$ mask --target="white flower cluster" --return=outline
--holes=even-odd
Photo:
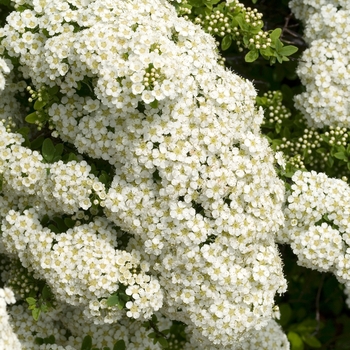
[[[350,67],[349,63],[350,47],[348,39],[350,35],[350,2],[346,0],[292,0],[289,4],[296,17],[301,20],[305,26],[304,36],[310,47],[303,54],[297,69],[298,74],[306,91],[295,97],[295,105],[303,114],[312,126],[321,127],[327,125],[350,127],[349,116],[350,111],[348,103],[350,96]]]
[[[298,263],[303,266],[325,272],[333,272],[340,282],[344,283],[346,287],[350,288],[350,206],[349,202],[350,188],[348,184],[342,180],[329,178],[323,173],[297,171],[292,178],[294,183],[288,198],[288,205],[285,210],[286,225],[277,238],[282,242],[290,244],[293,251],[298,256]]]
[[[113,182],[105,194],[85,162],[42,164],[40,154],[20,147],[21,139],[0,128],[4,139],[1,169],[3,178],[2,241],[8,253],[16,253],[24,264],[46,279],[58,298],[85,310],[84,314],[98,322],[114,322],[120,318],[121,312],[108,313],[103,300],[116,290],[116,282],[128,285],[126,293],[133,297],[126,305],[126,317],[146,318],[158,308],[167,318],[188,324],[199,344],[214,344],[232,349],[252,331],[262,330],[275,315],[274,296],[287,288],[274,236],[283,223],[284,185],[275,174],[273,153],[260,133],[263,112],[254,107],[256,93],[252,85],[218,64],[214,39],[197,26],[177,17],[174,8],[164,0],[120,1],[16,1],[27,6],[24,11],[11,13],[1,33],[2,44],[9,55],[19,59],[24,76],[31,79],[36,90],[43,86],[58,86],[64,97],[49,108],[50,121],[62,139],[75,145],[79,153],[106,160],[116,169]],[[60,235],[40,225],[41,216],[54,210],[69,214],[89,207],[89,196],[95,184],[103,203],[105,218],[97,218],[89,224],[77,226]],[[117,235],[113,223],[132,236],[124,253],[119,252],[112,237]],[[23,200],[32,196],[37,200],[22,205]],[[281,344],[288,348],[282,335]]]
[[[143,350],[148,348],[154,350],[162,349],[159,343],[154,344],[153,339],[148,337],[148,332],[146,328],[142,326],[141,322],[129,319],[125,319],[121,322],[112,326],[108,324],[92,324],[85,318],[81,309],[63,305],[59,310],[55,310],[42,314],[38,321],[34,321],[30,312],[24,305],[14,305],[9,312],[15,333],[17,334],[23,349],[50,350],[75,350],[81,348],[81,342],[85,335],[91,335],[93,347],[99,348],[108,347],[113,348],[113,344],[118,340],[124,340],[127,350]],[[254,331],[249,332],[249,338],[233,347],[229,347],[215,346],[209,342],[198,343],[195,336],[186,328],[187,342],[180,342],[172,337],[168,338],[169,347],[174,349],[189,350],[273,350],[278,349],[289,350],[289,341],[275,321],[270,320],[267,325],[259,331]],[[160,314],[156,313],[158,321],[158,328],[161,330],[169,329],[171,325],[171,321]],[[56,344],[45,344],[33,346],[33,341],[35,337],[44,339],[50,336],[54,336]],[[66,336],[66,329],[69,329],[69,336]]]
[[[64,306],[59,310],[53,310],[49,312],[42,313],[38,321],[35,321],[32,316],[31,312],[25,304],[21,304],[12,306],[9,313],[13,328],[21,344],[21,350],[75,350],[80,348],[82,340],[86,334],[90,333],[90,329],[82,326],[78,335],[73,327],[72,335],[68,338],[66,335],[65,323],[64,325],[61,320],[65,320],[65,317],[72,317],[72,319],[77,325],[79,323],[76,317],[73,318],[71,313],[69,313],[69,308]],[[37,337],[38,338],[44,339],[49,337],[53,336],[56,344],[44,344],[40,345],[34,342]],[[102,341],[106,341],[106,337],[101,337]],[[94,330],[96,330],[98,326],[95,326]],[[11,348],[3,348],[6,349],[13,349]],[[82,311],[80,316],[82,317]],[[109,327],[111,325],[105,325]],[[96,345],[101,345],[97,343]]]
[[[72,161],[65,163],[61,161],[51,164],[45,164],[40,153],[21,146],[23,139],[19,134],[9,133],[0,121],[0,171],[3,181],[3,193],[16,196],[21,197],[26,201],[26,205],[31,205],[46,212],[55,213],[63,213],[72,214],[76,212],[81,208],[85,210],[90,208],[92,204],[89,197],[93,192],[101,198],[105,198],[105,193],[104,186],[94,175],[90,174],[91,167],[84,161],[80,162]]]
[[[10,318],[7,312],[6,308],[7,304],[12,304],[16,301],[13,293],[11,289],[7,288],[0,288],[0,349],[22,350],[21,344],[18,339],[16,333],[14,333],[12,326],[10,323]]]
[[[261,350],[284,349],[286,350],[290,348],[290,345],[287,336],[283,332],[281,328],[274,320],[270,320],[266,326],[258,332],[250,332],[246,341],[241,346],[238,350],[257,350],[257,349]]]
[[[2,234],[1,240],[7,252],[15,254],[19,257],[23,266],[34,272],[38,278],[46,280],[59,301],[86,308],[85,313],[86,317],[94,317],[94,323],[113,323],[122,317],[124,313],[119,310],[117,306],[109,307],[106,303],[108,297],[118,290],[118,284],[127,285],[126,293],[133,297],[132,305],[127,305],[128,310],[127,315],[134,318],[148,318],[162,306],[162,292],[156,279],[146,274],[147,264],[141,264],[137,251],[130,253],[117,249],[117,233],[106,219],[96,217],[94,221],[89,224],[77,226],[64,233],[56,234],[47,228],[43,228],[34,209],[28,209],[21,214],[13,210],[9,211],[1,226]]]

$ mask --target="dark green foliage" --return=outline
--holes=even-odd
[[[285,266],[284,270],[288,283],[288,291],[284,295],[277,298],[277,302],[280,307],[281,315],[279,322],[288,336],[292,345],[291,349],[303,349],[307,350],[316,348],[325,350],[330,349],[349,349],[349,347],[342,347],[350,338],[347,330],[350,330],[350,314],[345,302],[345,297],[343,291],[344,287],[336,279],[331,273],[322,273],[296,265],[296,257],[288,246],[281,246],[280,248]]]

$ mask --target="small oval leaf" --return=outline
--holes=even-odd
[[[224,51],[228,49],[231,46],[232,42],[232,38],[230,34],[228,34],[224,36],[221,43],[221,49]]]
[[[259,56],[259,54],[258,50],[255,49],[250,51],[245,55],[245,61],[251,63],[249,62],[254,62]]]
[[[322,345],[320,341],[314,336],[302,336],[303,341],[308,345],[313,348],[318,348],[322,347]]]
[[[289,56],[293,54],[298,51],[298,49],[297,47],[292,45],[287,45],[289,46],[285,46],[278,50],[278,53],[281,55],[285,56]]]
[[[275,43],[280,36],[282,32],[282,29],[280,28],[276,28],[270,35],[271,40],[275,45]]]
[[[168,343],[167,339],[166,339],[162,337],[161,337],[157,339],[160,344],[162,347],[163,348],[167,348],[169,347],[169,343]]]
[[[124,350],[126,349],[126,345],[123,339],[122,339],[118,341],[114,344],[113,350]]]
[[[88,336],[85,336],[82,343],[81,350],[91,350],[92,344],[92,339],[90,335],[86,335]]]
[[[290,331],[289,333],[288,331],[287,337],[291,344],[291,350],[303,350],[304,348],[304,344],[302,340],[298,334],[294,332]]]
[[[119,304],[120,300],[118,296],[119,295],[113,294],[115,295],[111,295],[107,300],[107,305],[110,307],[114,306]]]
[[[41,313],[41,309],[37,308],[34,308],[32,311],[32,316],[35,321],[38,321],[39,318]]]
[[[25,121],[28,123],[33,124],[39,119],[38,114],[35,112],[34,112],[30,114],[25,117]]]
[[[51,139],[48,138],[43,141],[42,150],[42,154],[45,160],[50,163],[52,160],[55,154],[55,147]]]
[[[34,109],[37,111],[41,110],[47,103],[47,101],[42,101],[36,100],[34,104]]]

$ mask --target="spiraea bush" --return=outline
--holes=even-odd
[[[264,14],[247,1],[191,0],[176,1],[154,0],[131,1],[85,0],[56,1],[19,0],[1,2],[0,57],[0,178],[1,182],[0,205],[0,296],[1,308],[0,347],[18,349],[115,349],[309,349],[328,345],[340,350],[339,329],[347,323],[346,299],[350,293],[348,239],[349,212],[347,102],[347,2],[323,0],[291,1],[290,7],[305,28],[297,33],[288,22],[271,24],[268,13]],[[253,83],[246,78],[258,68],[265,91],[256,91]],[[290,297],[302,286],[311,295],[304,305]],[[287,58],[296,52],[302,34],[309,47],[295,61]],[[242,57],[242,70],[235,73],[229,63]],[[320,299],[323,294],[335,304],[331,311]],[[308,286],[304,276],[313,269],[315,281]],[[286,1],[281,1],[278,9],[286,8]],[[311,308],[314,289],[315,308]],[[332,316],[333,324],[323,320]]]

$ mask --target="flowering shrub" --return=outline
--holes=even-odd
[[[0,310],[0,348],[61,350],[188,349],[280,349],[343,348],[348,346],[346,331],[348,322],[346,305],[350,307],[348,177],[350,150],[347,117],[347,1],[324,0],[290,1],[291,8],[304,25],[307,47],[299,61],[287,59],[297,48],[305,48],[291,16],[271,30],[274,13],[264,23],[261,11],[247,7],[237,0],[127,1],[61,0],[54,3],[44,0],[0,0],[0,91]],[[239,76],[251,77],[263,88],[259,97],[250,81]],[[233,61],[241,62],[239,74],[232,73]],[[304,92],[295,75],[296,71],[305,87]]]
[[[195,25],[177,16],[174,7],[164,1],[77,1],[41,2],[28,0],[16,2],[16,10],[10,13],[1,32],[4,62],[15,69],[9,78],[3,94],[29,96],[28,102],[17,106],[12,97],[3,102],[0,149],[2,190],[1,199],[1,248],[5,259],[18,259],[29,275],[44,287],[33,295],[30,285],[16,296],[29,304],[29,310],[21,303],[9,308],[13,326],[24,348],[33,348],[35,342],[40,349],[78,348],[84,335],[90,336],[93,346],[111,346],[120,339],[130,350],[169,345],[160,329],[184,324],[187,335],[180,344],[187,349],[276,347],[289,349],[288,342],[273,318],[279,316],[274,301],[275,294],[285,291],[286,285],[275,237],[283,222],[284,185],[275,172],[276,158],[259,131],[264,112],[255,107],[256,92],[251,84],[223,67],[213,38]],[[11,272],[2,274],[3,283],[10,284]],[[23,120],[37,126],[25,129]],[[155,343],[147,336],[153,328]],[[15,109],[18,118],[8,118]]]
[[[303,114],[311,125],[319,127],[328,125],[349,127],[348,115],[349,111],[347,101],[350,95],[349,86],[349,73],[348,64],[349,50],[348,39],[350,32],[348,21],[350,8],[348,1],[334,0],[335,1],[323,0],[319,1],[311,0],[306,1],[292,0],[290,5],[296,17],[302,20],[305,26],[305,39],[309,44],[309,48],[303,53],[297,72],[306,90],[295,98],[296,106]]]

